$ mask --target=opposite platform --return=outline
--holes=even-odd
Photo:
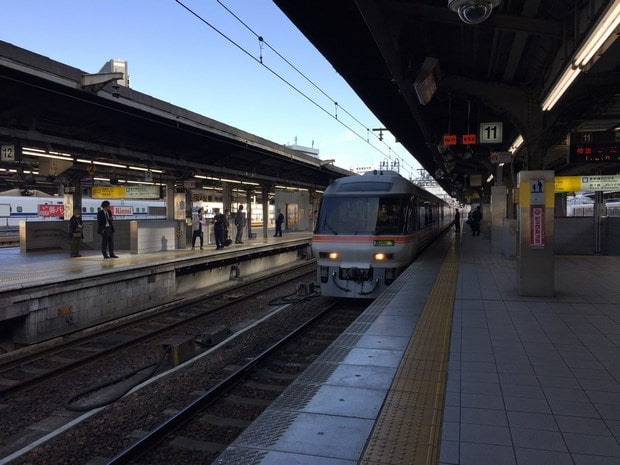
[[[81,257],[70,258],[67,252],[23,252],[16,248],[0,250],[0,323],[1,343],[9,348],[41,342],[147,310],[151,311],[189,302],[215,290],[237,287],[245,279],[262,275],[291,266],[310,257],[310,232],[287,233],[284,237],[254,239],[217,251],[213,245],[202,250],[176,249],[147,253],[135,254],[119,251],[118,258],[104,259],[100,252],[83,252]]]
[[[125,250],[117,250],[118,259],[104,260],[100,251],[91,250],[81,251],[82,257],[70,257],[68,251],[55,250],[47,251],[25,252],[18,247],[0,248],[0,293],[16,286],[26,286],[43,282],[64,281],[81,277],[102,275],[118,271],[150,266],[194,260],[210,259],[235,254],[246,254],[259,247],[290,243],[292,241],[310,241],[312,234],[308,231],[303,232],[290,232],[281,237],[246,239],[243,244],[234,244],[222,250],[216,250],[214,245],[205,245],[203,250],[197,249],[191,250],[190,245],[183,249],[173,249],[157,252],[138,254],[133,254]]]

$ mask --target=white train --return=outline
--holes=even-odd
[[[375,298],[403,272],[421,250],[453,223],[453,214],[448,204],[392,171],[373,171],[360,176],[344,177],[333,182],[326,190],[322,198],[317,221],[312,240],[312,249],[318,261],[317,277],[320,283],[322,295],[355,298]]]
[[[567,207],[567,216],[593,216],[594,208],[594,201],[588,197],[576,197],[573,199],[569,199]],[[611,199],[605,201],[605,209],[603,214],[607,216],[620,217],[620,199]]]
[[[0,196],[0,227],[8,227],[13,228],[18,227],[20,220],[33,221],[51,221],[64,219],[64,205],[62,197],[44,196]],[[118,200],[110,200],[113,208],[113,215],[118,218],[125,219],[166,219],[166,208],[164,200],[134,200],[130,199]],[[102,201],[101,199],[82,198],[82,216],[84,220],[94,220]]]

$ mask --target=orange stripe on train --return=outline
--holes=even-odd
[[[325,236],[321,235],[315,235],[311,238],[313,242],[350,243],[363,243],[372,244],[375,240],[380,241],[392,240],[397,244],[402,244],[411,242],[416,239],[416,234],[412,235],[402,236],[357,236],[335,235],[329,235]]]

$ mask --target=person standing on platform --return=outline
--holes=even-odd
[[[203,250],[204,240],[204,226],[206,223],[204,217],[204,211],[201,206],[198,211],[192,217],[192,245],[191,249],[194,250],[197,237],[200,241],[200,249]]]
[[[284,216],[280,209],[277,209],[277,212],[275,224],[275,232],[274,237],[282,237],[282,225],[284,221]]]
[[[70,257],[81,257],[80,250],[80,245],[83,238],[83,224],[81,216],[81,208],[74,208],[73,212],[73,216],[69,219],[69,230],[71,238]]]
[[[246,224],[245,213],[243,210],[243,205],[239,205],[238,210],[235,216],[236,235],[235,242],[237,244],[242,244],[243,242],[241,241],[243,233],[243,230]]]
[[[220,213],[219,209],[214,209],[215,215],[213,219],[214,229],[214,233],[216,245],[216,250],[224,249],[225,231],[225,219],[224,214]]]
[[[475,236],[480,236],[480,225],[482,217],[482,213],[480,211],[480,206],[479,206],[473,211],[472,216],[472,235]]]
[[[454,220],[455,228],[455,232],[460,232],[460,213],[458,209],[456,209],[455,217]]]
[[[112,215],[110,212],[110,202],[106,200],[102,202],[101,207],[97,214],[98,228],[96,232],[102,236],[101,249],[104,259],[115,258],[119,258],[114,253],[114,243],[113,236],[115,231],[114,229]]]

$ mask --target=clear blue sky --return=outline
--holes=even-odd
[[[184,4],[212,26],[207,25],[174,0],[3,0],[1,4],[3,20],[0,29],[0,39],[90,73],[98,72],[108,59],[127,60],[131,88],[280,144],[296,144],[319,149],[320,159],[336,159],[336,165],[347,169],[363,164],[378,163],[382,160],[400,158],[401,173],[407,177],[417,175],[418,163],[388,132],[383,142],[366,130],[383,126],[322,56],[270,0],[182,0]],[[280,58],[278,53],[303,74],[305,78]],[[265,42],[261,50],[256,35],[262,36]],[[310,98],[300,95],[291,85]],[[277,77],[274,72],[291,84]]]

